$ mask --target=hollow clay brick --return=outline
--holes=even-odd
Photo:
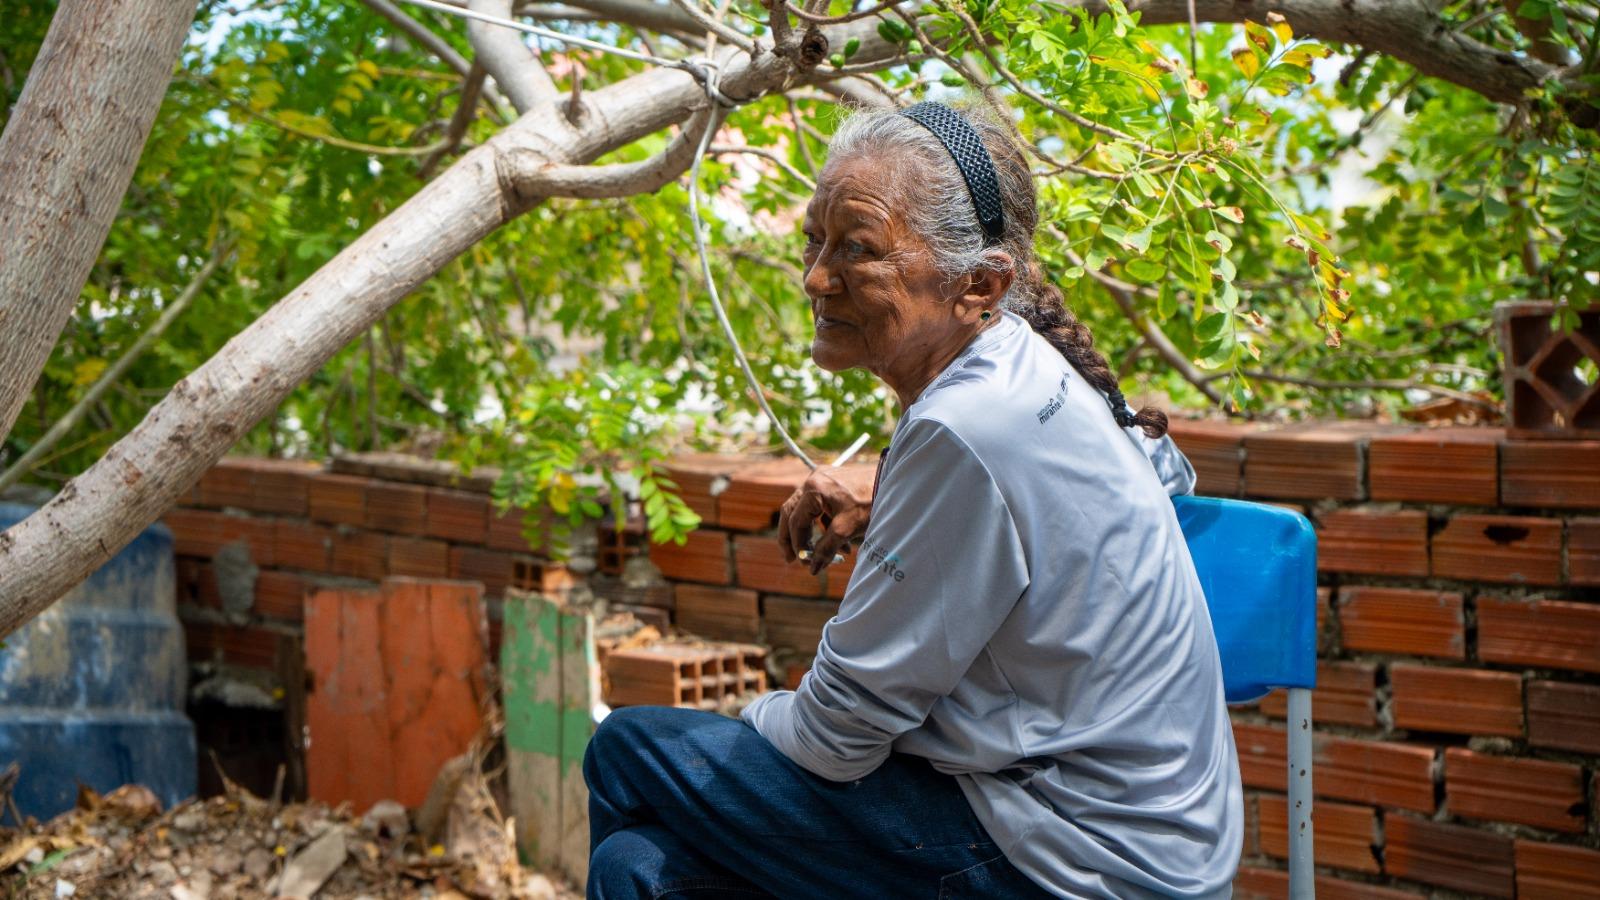
[[[482,545],[485,541],[490,500],[486,495],[465,491],[436,488],[428,490],[425,517],[425,535],[455,543]]]
[[[1395,725],[1400,728],[1474,735],[1521,737],[1523,733],[1522,680],[1518,674],[1471,669],[1443,668],[1395,663],[1389,670],[1392,693],[1392,709]]]
[[[1551,681],[1531,681],[1526,688],[1528,739],[1532,746],[1600,755],[1600,685],[1580,684]]]
[[[370,529],[402,534],[421,535],[425,532],[427,491],[424,486],[374,480],[367,485],[365,526]]]
[[[1501,503],[1506,506],[1600,508],[1600,441],[1530,441],[1508,440],[1500,448],[1501,470]]]
[[[1416,510],[1387,511],[1358,507],[1331,511],[1318,519],[1317,563],[1319,571],[1400,576],[1425,577],[1429,572],[1427,514]]]
[[[1520,839],[1515,842],[1516,887],[1519,900],[1600,900],[1600,851],[1567,845],[1560,845]]]
[[[1368,448],[1368,475],[1372,500],[1419,502],[1492,507],[1498,504],[1498,474],[1499,443],[1504,435],[1504,429],[1475,427],[1445,427],[1423,429],[1412,433],[1374,437]]]
[[[1323,800],[1315,802],[1313,807],[1314,833],[1314,857],[1316,864],[1375,874],[1381,870],[1376,847],[1379,839],[1376,810],[1371,807]],[[1261,794],[1258,799],[1261,848],[1266,855],[1287,860],[1289,851],[1287,829],[1289,820],[1287,798],[1281,794]]]
[[[1243,439],[1258,428],[1221,421],[1172,418],[1169,423],[1169,434],[1195,468],[1197,478],[1196,493],[1203,496],[1236,497],[1241,493],[1244,458]]]
[[[680,584],[675,586],[675,618],[677,626],[685,631],[698,636],[713,639],[754,642],[759,638],[760,625],[759,596],[755,591],[695,584]]]
[[[1354,587],[1342,590],[1339,595],[1338,609],[1343,645],[1347,650],[1463,659],[1465,655],[1465,628],[1462,595],[1454,593],[1394,588]]]
[[[733,580],[729,549],[729,536],[727,532],[701,528],[688,534],[685,543],[681,545],[671,542],[650,544],[650,560],[660,569],[662,575],[670,580],[724,585]]]
[[[1312,706],[1315,722],[1370,727],[1377,725],[1376,666],[1369,663],[1340,661],[1318,661],[1316,684],[1312,694]],[[1261,700],[1260,709],[1264,714],[1281,719],[1286,717],[1286,692],[1278,689]]]
[[[738,585],[742,587],[799,596],[822,596],[824,588],[823,576],[811,574],[807,564],[798,560],[792,563],[785,560],[775,537],[767,535],[737,535],[735,539],[735,562]]]
[[[1583,771],[1579,766],[1559,762],[1499,756],[1453,747],[1446,750],[1445,779],[1448,808],[1453,816],[1482,820],[1518,823],[1556,831],[1582,833],[1585,829],[1585,800]]]
[[[1485,515],[1456,515],[1433,538],[1431,552],[1433,574],[1438,577],[1514,584],[1555,585],[1561,582],[1562,524],[1559,520],[1529,517]]]
[[[366,491],[369,479],[356,476],[327,473],[319,473],[310,479],[308,490],[309,517],[321,523],[360,526],[365,525],[366,509]]]
[[[1418,819],[1410,816],[1396,815],[1385,819],[1385,869],[1388,874],[1479,895],[1510,898],[1515,895],[1512,839],[1472,828]]]
[[[1477,599],[1478,623],[1478,652],[1482,659],[1493,662],[1566,669],[1588,672],[1600,672],[1600,604],[1538,599],[1524,599],[1482,596]]]

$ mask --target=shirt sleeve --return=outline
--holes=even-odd
[[[987,467],[955,432],[934,419],[911,420],[896,440],[873,506],[873,514],[838,615],[826,624],[812,669],[796,690],[766,693],[743,711],[743,718],[794,762],[822,777],[839,782],[861,778],[884,762],[896,737],[923,724],[935,702],[953,690],[1010,613],[1030,581],[1022,543],[1010,511]]]
[[[1150,438],[1139,429],[1126,429],[1130,436],[1149,459],[1169,496],[1192,495],[1196,484],[1196,473],[1191,463],[1168,434],[1158,438]]]

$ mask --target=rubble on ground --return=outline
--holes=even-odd
[[[481,767],[459,766],[452,774],[454,789],[436,838],[427,839],[399,804],[385,801],[358,818],[344,805],[332,808],[317,802],[280,804],[254,796],[230,781],[225,795],[186,802],[164,813],[156,796],[144,786],[128,785],[103,796],[81,787],[77,807],[41,825],[30,820],[24,829],[0,829],[0,892],[16,898],[160,898],[174,900],[247,900],[251,898],[304,897],[370,900],[422,897],[455,900],[570,900],[579,896],[568,887],[518,865],[513,824],[502,818]]]

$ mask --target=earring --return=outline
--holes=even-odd
[[[992,315],[990,311],[985,311],[980,314],[980,320],[988,320]]]

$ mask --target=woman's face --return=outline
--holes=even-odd
[[[975,333],[981,308],[971,302],[972,278],[947,279],[933,266],[924,242],[906,225],[897,207],[902,195],[891,168],[878,159],[858,158],[827,164],[805,215],[804,288],[811,302],[815,328],[812,357],[819,366],[832,372],[864,366],[904,394],[921,388],[916,379],[948,352],[951,356]]]

